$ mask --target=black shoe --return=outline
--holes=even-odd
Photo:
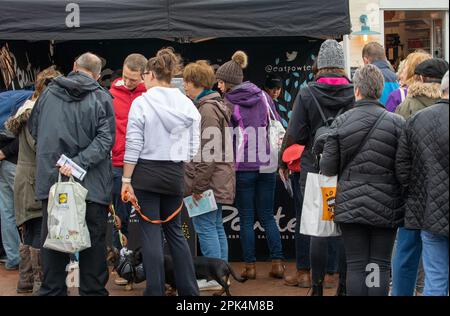
[[[311,294],[309,295],[307,296],[323,296],[323,282],[320,282],[316,284],[313,283],[312,287],[311,287],[310,291],[312,290]],[[309,292],[307,293],[309,294]]]

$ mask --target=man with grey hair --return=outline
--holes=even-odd
[[[399,137],[405,122],[401,116],[388,112],[378,100],[383,92],[383,75],[377,67],[369,64],[356,71],[354,81],[356,102],[354,108],[337,117],[333,123],[324,148],[320,163],[321,172],[328,177],[338,175],[339,194],[335,197],[334,222],[339,223],[346,251],[347,269],[347,296],[388,296],[389,287],[391,254],[396,234],[396,229],[403,221],[401,190],[394,169]],[[380,282],[378,287],[373,287],[366,283],[366,267],[375,263],[379,269]]]
[[[396,173],[407,194],[405,204],[405,229],[420,230],[422,246],[422,257],[425,274],[425,286],[423,294],[427,296],[447,296],[449,289],[449,189],[449,138],[449,73],[448,70],[441,81],[442,98],[433,105],[418,112],[408,119],[406,126],[402,134],[396,160]]]
[[[79,295],[109,295],[105,288],[108,278],[108,269],[106,261],[106,248],[105,239],[107,223],[108,207],[111,201],[112,183],[112,170],[110,153],[115,140],[115,122],[111,95],[98,84],[101,68],[101,58],[91,53],[85,53],[75,60],[72,73],[55,78],[44,91],[36,102],[29,121],[29,127],[31,134],[36,141],[36,179],[35,188],[36,198],[43,202],[42,246],[48,233],[47,220],[47,212],[49,189],[58,180],[58,170],[54,166],[63,153],[88,172],[81,183],[88,191],[86,202],[86,221],[90,235],[91,247],[79,253],[80,279]],[[66,276],[66,267],[70,259],[68,254],[42,248],[42,260],[43,280],[39,295],[67,295]],[[66,176],[71,176],[70,166],[59,167],[59,172]]]

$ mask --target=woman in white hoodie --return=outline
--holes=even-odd
[[[122,181],[122,196],[136,196],[142,211],[140,222],[142,234],[142,251],[147,283],[144,295],[161,296],[165,294],[165,278],[163,244],[163,230],[174,264],[174,273],[179,296],[199,295],[191,253],[182,231],[180,213],[163,224],[148,222],[156,220],[166,220],[183,206],[184,162],[191,160],[197,152],[200,144],[200,125],[201,117],[193,102],[176,88],[172,88],[170,83],[173,76],[179,69],[179,61],[172,48],[166,48],[159,51],[156,56],[149,60],[143,78],[148,91],[133,101],[129,115],[126,137],[126,148],[124,160],[124,171]]]

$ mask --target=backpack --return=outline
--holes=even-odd
[[[312,98],[320,114],[323,121],[324,125],[317,129],[313,137],[311,151],[315,156],[319,156],[323,151],[324,145],[331,130],[331,126],[336,117],[338,117],[344,110],[344,108],[339,109],[335,117],[331,117],[327,118],[326,117],[317,99],[314,95],[309,86],[306,87]]]

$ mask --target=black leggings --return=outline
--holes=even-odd
[[[387,296],[389,292],[389,283],[392,251],[396,234],[396,229],[390,228],[379,228],[365,225],[351,224],[341,224],[342,235],[344,242],[348,268],[347,277],[347,296]]]
[[[39,249],[41,245],[41,239],[42,221],[42,217],[37,217],[39,218],[34,218],[29,220],[24,223],[24,228],[23,241],[24,245],[30,246],[33,248]]]
[[[334,239],[336,244],[336,248],[338,260],[339,284],[345,284],[346,276],[346,264],[344,247],[343,242],[341,237],[311,237],[310,251],[311,269],[312,281],[313,285],[317,285],[323,282],[326,271],[327,273],[328,259],[328,243]]]
[[[143,295],[152,296],[161,296],[165,295],[165,276],[163,242],[163,232],[168,245],[169,251],[172,257],[174,266],[173,268],[177,291],[180,296],[198,296],[199,292],[191,253],[187,242],[183,234],[181,223],[181,214],[164,224],[153,224],[146,221],[139,217],[139,219],[142,235],[142,251],[147,284]],[[171,215],[180,205],[182,201],[182,196],[173,196],[161,194],[138,190],[134,191],[141,207],[143,214],[152,220],[165,219]]]

